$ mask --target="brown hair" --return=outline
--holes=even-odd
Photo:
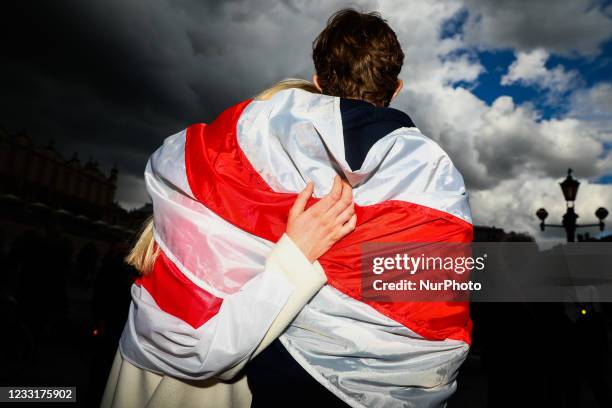
[[[378,13],[362,13],[352,9],[342,9],[330,17],[326,26],[313,43],[313,59],[319,84],[325,94],[368,101],[378,106],[388,106],[397,87],[398,77],[403,63],[404,55],[395,33]]]

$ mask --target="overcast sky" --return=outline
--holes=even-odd
[[[312,77],[311,44],[329,16],[339,8],[351,5],[365,11],[379,10],[397,33],[407,58],[401,74],[406,86],[393,106],[407,112],[421,130],[448,151],[468,182],[475,223],[531,233],[540,239],[562,236],[560,231],[539,232],[533,212],[542,205],[549,210],[551,222],[559,222],[564,206],[558,184],[570,166],[582,182],[576,206],[582,222],[594,222],[593,211],[600,206],[612,208],[612,3],[583,0],[520,1],[452,0],[435,2],[426,0],[342,2],[293,0],[279,1],[116,0],[78,1],[23,1],[0,5],[0,41],[3,59],[0,65],[0,125],[12,132],[25,128],[40,144],[52,138],[65,157],[78,150],[82,161],[92,155],[106,171],[116,162],[120,170],[119,202],[130,209],[148,201],[141,176],[147,159],[164,138],[194,122],[209,122],[222,110],[284,77]]]

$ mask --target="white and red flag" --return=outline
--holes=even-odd
[[[367,242],[471,242],[472,234],[471,216],[463,179],[445,152],[416,128],[400,128],[382,138],[371,148],[360,170],[351,170],[345,158],[339,98],[294,89],[282,91],[266,101],[248,100],[226,110],[212,124],[198,124],[168,138],[149,160],[144,177],[154,206],[155,240],[161,251],[151,274],[141,277],[132,288],[133,302],[120,346],[123,357],[139,367],[181,378],[194,379],[208,378],[240,361],[257,346],[289,296],[292,289],[263,273],[266,256],[285,231],[287,216],[298,192],[311,180],[315,183],[315,198],[326,194],[336,173],[352,184],[357,218],[357,228],[319,259],[329,281],[299,314],[280,338],[290,354],[314,377],[351,406],[402,406],[408,401],[418,402],[417,406],[436,406],[454,392],[456,372],[468,352],[471,329],[468,304],[453,302],[374,302],[361,299],[360,245]]]

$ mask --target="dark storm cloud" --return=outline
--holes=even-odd
[[[162,59],[148,60],[138,42],[138,36],[129,36],[119,30],[112,16],[97,13],[95,9],[77,9],[75,3],[22,2],[3,9],[2,31],[4,58],[0,79],[3,92],[0,123],[12,129],[25,128],[40,142],[54,137],[65,150],[80,149],[82,154],[94,154],[99,159],[106,162],[118,161],[121,167],[128,171],[140,171],[145,154],[170,130],[180,127],[180,115],[195,117],[195,110],[186,103],[184,97],[168,87],[164,73],[173,67]],[[140,163],[124,160],[135,153],[141,152]]]
[[[210,120],[224,108],[255,93],[284,76],[310,76],[310,42],[325,20],[305,13],[302,30],[286,34],[270,21],[281,22],[299,9],[290,2],[259,1],[204,2],[187,0],[169,1],[153,0],[145,2],[113,0],[109,1],[75,1],[11,2],[2,6],[0,32],[3,61],[0,71],[0,125],[12,132],[25,128],[39,144],[52,138],[65,156],[77,149],[84,160],[91,154],[107,169],[115,161],[125,176],[121,180],[141,175],[147,157],[164,138],[191,123]],[[320,8],[322,15],[326,16],[335,4]],[[285,50],[287,40],[295,44],[294,50]],[[118,199],[126,201],[121,192],[126,190],[124,181]]]

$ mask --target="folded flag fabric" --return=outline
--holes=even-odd
[[[292,291],[287,284],[263,272],[266,256],[285,231],[288,212],[298,194],[310,180],[315,183],[315,197],[322,197],[329,189],[334,175],[341,174],[353,187],[357,218],[357,228],[319,259],[329,283],[311,300],[280,338],[293,357],[314,377],[351,406],[405,406],[408,400],[419,406],[439,406],[454,390],[456,373],[469,348],[471,328],[468,303],[430,302],[376,302],[361,299],[360,245],[367,242],[471,242],[472,234],[471,216],[463,179],[445,152],[416,128],[399,128],[375,143],[360,169],[350,169],[345,157],[339,98],[294,89],[282,91],[266,101],[248,100],[226,110],[210,124],[196,124],[169,138],[150,158],[144,175],[154,208],[155,240],[161,251],[151,274],[141,277],[132,288],[133,301],[120,346],[123,356],[137,366],[181,378],[198,379],[209,377],[239,362],[255,348]]]

